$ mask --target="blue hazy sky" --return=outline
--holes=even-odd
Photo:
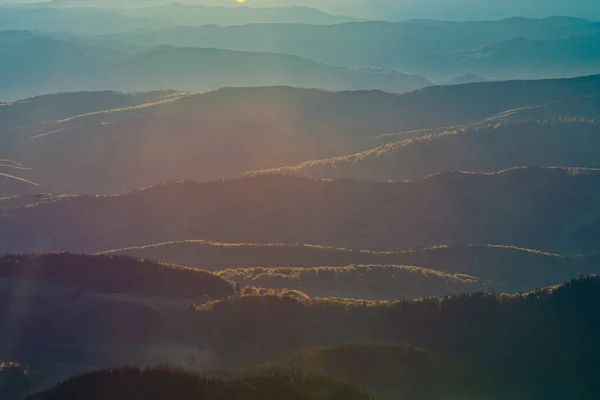
[[[543,17],[553,15],[560,15],[600,19],[600,0],[445,0],[246,0],[247,5],[302,5],[320,8],[327,12],[341,14],[349,14],[360,17],[393,19],[397,20],[415,18],[427,18],[461,20],[472,19],[497,19],[518,16]],[[172,0],[56,0],[57,3],[67,3],[71,5],[134,5],[153,5],[172,2]],[[236,5],[235,0],[183,0],[184,3],[190,3],[216,5]],[[31,2],[31,0],[0,0],[0,3]]]

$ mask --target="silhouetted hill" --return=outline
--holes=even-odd
[[[295,165],[304,161],[343,156],[370,149],[384,143],[401,140],[380,135],[430,128],[439,128],[479,122],[510,110],[569,100],[575,97],[600,95],[600,75],[580,78],[559,80],[493,82],[427,88],[402,95],[374,91],[332,92],[284,87],[224,89],[197,95],[173,94],[169,101],[148,100],[148,104],[129,107],[123,104],[130,97],[118,98],[114,107],[102,102],[115,94],[100,93],[97,100],[94,93],[37,98],[0,107],[2,125],[13,128],[0,130],[0,157],[18,161],[34,170],[20,176],[40,184],[38,192],[112,193],[135,189],[170,180],[226,179],[239,176],[248,171]],[[23,121],[27,114],[55,119],[52,109],[68,110],[68,105],[78,101],[82,104],[60,120],[30,125]],[[572,157],[574,166],[585,166],[587,162]],[[2,192],[3,196],[24,192]],[[569,148],[576,148],[578,143],[572,142]],[[430,168],[431,173],[444,171]],[[107,112],[96,112],[103,106]],[[516,165],[531,165],[526,161]],[[428,155],[421,162],[430,160]]]
[[[321,376],[289,376],[274,374],[234,381],[224,381],[206,378],[182,370],[165,367],[146,369],[124,367],[115,369],[96,371],[72,378],[60,383],[54,387],[26,397],[25,400],[77,400],[83,398],[91,400],[173,400],[190,400],[199,398],[230,400],[319,400],[323,399],[338,400],[370,400],[369,396],[339,381]]]
[[[464,275],[452,275],[417,267],[373,265],[354,265],[345,267],[287,268],[257,268],[235,269],[220,271],[217,275],[245,286],[252,286],[275,289],[283,289],[298,290],[310,296],[327,298],[332,297],[349,298],[371,300],[393,300],[439,296],[461,293],[487,291],[489,283],[475,277]]]
[[[449,298],[387,304],[367,304],[363,301],[351,302],[265,297],[231,298],[225,301],[200,307],[195,326],[211,326],[213,338],[221,343],[219,354],[265,357],[269,349],[280,353],[283,349],[305,347],[316,342],[339,343],[354,341],[409,343],[427,348],[446,357],[454,357],[484,374],[491,374],[498,383],[497,387],[489,388],[485,398],[558,399],[568,393],[577,393],[578,398],[592,399],[598,392],[595,380],[597,349],[595,345],[598,326],[594,323],[597,313],[599,278],[591,277],[570,282],[565,285],[549,288],[518,296],[465,295]],[[218,336],[223,332],[231,332],[226,337]],[[318,327],[317,333],[306,327]],[[295,335],[283,334],[292,331]]]
[[[7,45],[16,44],[24,42],[33,38],[35,36],[31,32],[24,30],[0,30],[0,45]]]
[[[29,195],[17,196],[12,197],[8,197],[0,198],[0,210],[4,210],[19,207],[36,204],[45,201],[50,200],[54,198],[54,196],[49,194],[33,194]]]
[[[368,66],[398,69],[418,73],[440,75],[446,80],[458,75],[487,71],[504,78],[552,77],[557,71],[540,64],[540,52],[523,53],[519,65],[529,67],[521,71],[510,64],[518,61],[512,55],[519,51],[519,46],[508,46],[510,58],[506,60],[492,57],[486,69],[486,60],[478,60],[473,57],[486,45],[494,49],[495,44],[521,38],[537,41],[572,36],[576,42],[579,36],[594,34],[599,28],[591,22],[579,19],[559,18],[535,19],[512,18],[507,20],[478,22],[454,22],[419,20],[395,23],[377,21],[359,22],[322,26],[295,24],[255,24],[225,27],[212,26],[167,28],[160,30],[131,32],[110,36],[120,41],[141,46],[171,45],[290,54],[333,65],[348,66]],[[569,52],[560,53],[565,57],[562,64],[598,68],[595,63],[580,63],[584,48],[579,53],[572,47]],[[584,72],[566,69],[558,76],[573,76]],[[553,54],[559,54],[561,48],[557,44]],[[595,54],[588,45],[587,55]]]
[[[3,400],[19,400],[29,391],[33,388],[33,385],[37,383],[31,371],[25,366],[12,362],[0,362],[0,395]]]
[[[7,210],[1,216],[1,252],[21,252],[58,250],[79,251],[95,251],[194,238],[210,238],[217,241],[251,243],[309,243],[364,249],[397,249],[445,244],[501,244],[556,252],[564,254],[588,252],[598,249],[597,234],[600,209],[597,202],[600,174],[594,169],[523,168],[494,173],[447,173],[412,182],[363,182],[348,180],[329,181],[283,176],[267,176],[221,181],[172,183],[117,196],[72,196],[27,207]]]
[[[287,23],[332,24],[353,21],[352,17],[335,16],[309,7],[281,7],[264,9],[245,7],[210,7],[198,5],[187,5],[179,3],[161,5],[154,7],[118,8],[100,8],[104,3],[98,4],[94,7],[81,7],[81,1],[77,1],[76,7],[60,7],[59,3],[43,5],[39,7],[12,7],[3,4],[0,16],[0,30],[16,29],[29,30],[38,30],[44,32],[61,32],[65,31],[93,35],[173,27],[185,25],[196,26],[209,24],[222,25],[240,25],[254,23]]]
[[[211,299],[217,299],[235,294],[236,289],[233,283],[208,272],[124,257],[93,256],[73,254],[43,254],[39,255],[11,255],[0,258],[0,358],[15,359],[31,366],[50,382],[90,368],[125,363],[185,363],[189,365],[206,363],[211,359],[210,352],[197,348],[189,348],[172,341],[167,332],[163,335],[157,332],[162,330],[160,323],[163,314],[176,313],[193,303],[200,304]],[[0,369],[0,390],[3,390],[2,373]]]
[[[108,294],[121,294],[178,299],[192,299],[221,298],[234,293],[234,286],[228,281],[210,273],[199,270],[135,259],[123,256],[93,256],[73,254],[44,254],[40,255],[8,255],[0,258],[0,275],[3,279],[3,287],[10,293],[15,290],[14,296],[35,296],[40,294],[46,284],[50,293],[54,290],[64,290],[70,292],[78,292]],[[19,291],[18,285],[28,286],[27,281],[38,284],[32,291]],[[18,283],[12,290],[10,287],[12,282]]]
[[[97,44],[93,46],[35,35],[31,39],[3,45],[2,37],[9,36],[0,32],[0,97],[20,98],[43,93],[90,90],[115,89],[123,91],[134,91],[165,89],[177,89],[189,91],[204,91],[225,86],[245,86],[288,85],[328,89],[383,89],[394,92],[405,92],[434,84],[423,76],[406,74],[396,70],[352,69],[325,65],[290,55],[241,52],[222,50],[162,46],[142,52],[123,49],[114,50]]]
[[[498,115],[494,119],[505,121],[522,121],[526,120],[533,121],[543,121],[563,118],[564,119],[573,119],[596,120],[600,118],[600,96],[588,96],[586,97],[581,97],[529,107],[526,107],[513,110],[509,110]]]
[[[553,166],[568,167],[573,166],[600,167],[600,153],[595,153],[600,147],[600,125],[595,122],[584,122],[576,120],[558,120],[549,122],[525,122],[509,123],[495,122],[446,130],[385,145],[363,152],[347,156],[306,162],[295,166],[255,172],[260,173],[291,173],[305,176],[329,178],[351,178],[373,180],[405,180],[416,179],[442,171],[458,170],[491,172],[513,167],[527,166],[534,167]],[[563,104],[552,105],[505,113],[501,118],[511,118],[543,116],[562,109]],[[582,103],[595,103],[597,98],[589,98],[584,101],[573,101],[572,107]],[[597,113],[592,104],[588,104],[587,110]],[[587,114],[586,108],[580,108],[580,115]]]
[[[103,84],[106,82],[105,69],[122,56],[117,52],[106,48],[61,41],[42,36],[35,36],[31,39],[23,42],[0,45],[0,96],[13,99],[26,97],[38,94],[82,90],[99,90],[109,88]]]
[[[6,131],[15,128],[20,128],[41,123],[51,123],[77,116],[91,114],[109,110],[125,109],[167,100],[182,94],[172,91],[157,91],[131,94],[118,92],[101,91],[99,92],[87,92],[59,93],[41,96],[10,102],[0,108],[0,130],[4,131],[2,140],[8,140],[3,136],[8,136]]]
[[[268,86],[287,85],[302,87],[337,90],[378,89],[392,92],[405,92],[432,85],[431,81],[420,75],[406,74],[396,70],[386,70],[363,68],[353,69],[329,66],[298,57],[281,54],[257,53],[224,50],[161,46],[131,57],[118,65],[112,77],[107,80],[107,85],[124,90],[146,90],[160,88],[173,88],[190,91],[203,91],[228,86]]]
[[[316,348],[306,350],[277,361],[258,367],[255,371],[276,371],[288,373],[298,373],[321,374],[334,377],[353,384],[382,400],[395,400],[399,398],[431,399],[452,398],[456,396],[460,398],[475,398],[485,395],[490,388],[490,379],[455,362],[443,359],[429,352],[414,347],[398,345],[378,345],[352,344],[326,348]],[[252,371],[243,371],[242,374],[248,374]]]
[[[315,6],[327,11],[343,12],[371,19],[430,18],[456,21],[481,20],[509,17],[520,15],[536,18],[559,15],[567,15],[572,17],[595,18],[600,18],[595,0],[579,0],[572,2],[566,2],[562,0],[546,0],[542,3],[538,0],[509,0],[499,3],[491,3],[486,0],[459,0],[449,3],[445,0],[422,0],[418,2],[400,2],[393,0],[381,0],[367,5],[361,0],[272,0],[266,4],[298,4]],[[557,21],[568,21],[576,18],[556,17]],[[204,2],[219,0],[196,0]],[[513,18],[518,21],[524,18]]]
[[[294,268],[307,268],[309,274],[316,272],[315,267],[329,266],[338,267],[341,273],[347,265],[415,265],[453,275],[460,274],[475,276],[486,282],[486,290],[501,292],[524,292],[547,286],[558,284],[581,275],[600,272],[600,266],[597,255],[564,256],[511,247],[495,246],[443,246],[394,252],[376,252],[303,245],[277,245],[229,244],[201,241],[183,241],[111,251],[107,254],[120,254],[190,266],[210,271],[215,271],[240,268],[251,271],[250,277],[256,277],[255,273],[265,268],[265,276],[259,276],[261,286],[293,284],[298,285],[300,281],[297,276],[291,281],[282,281],[283,276],[269,281],[268,269],[301,272]],[[382,285],[387,285],[389,278],[383,275],[380,281]],[[232,277],[235,272],[227,271]]]
[[[448,385],[462,398],[480,388],[484,391],[479,398],[506,399],[517,398],[541,400],[562,398],[566,393],[576,393],[577,398],[594,398],[599,390],[595,387],[598,325],[599,278],[589,277],[522,295],[499,295],[471,294],[414,301],[389,302],[347,301],[336,299],[310,299],[305,297],[284,295],[233,297],[180,311],[156,313],[144,319],[130,315],[130,319],[113,320],[111,325],[100,317],[110,310],[104,305],[96,314],[70,314],[68,329],[61,332],[57,323],[49,324],[45,318],[60,318],[34,314],[20,332],[28,338],[31,352],[31,335],[35,332],[36,346],[54,346],[55,352],[35,352],[34,360],[44,359],[47,366],[60,365],[59,356],[87,360],[87,366],[132,360],[125,355],[142,343],[163,343],[163,351],[176,360],[178,351],[188,355],[177,362],[187,365],[202,351],[212,354],[207,368],[220,368],[287,359],[284,354],[318,346],[328,346],[351,342],[407,344],[423,348],[432,354],[433,360],[422,352],[389,351],[379,364],[372,366],[373,374],[381,368],[389,373],[381,376],[381,389],[395,379],[400,379],[406,364],[413,361],[413,376],[404,376],[407,390],[423,390],[423,397],[438,389],[440,380],[456,378]],[[358,362],[382,353],[358,347],[357,350],[324,352],[321,359],[333,363],[319,363],[319,353],[311,360],[311,352],[290,364],[298,368],[307,367],[302,372],[329,370],[332,375],[355,376],[364,365]],[[107,334],[115,335],[111,349],[116,352],[105,354],[102,362],[93,357],[95,348],[106,341]],[[148,359],[159,362],[166,357],[145,347]],[[66,350],[82,347],[87,353],[76,356]],[[356,377],[356,384],[366,385],[370,375],[363,373],[364,381]],[[76,381],[59,386],[60,390],[77,387]],[[446,365],[451,370],[441,376],[433,374],[439,367],[443,372]],[[80,390],[89,392],[93,380],[81,386]],[[476,376],[493,377],[489,385]],[[105,390],[109,382],[96,375]],[[147,387],[135,383],[128,391]],[[165,343],[178,343],[181,348],[169,347]],[[342,364],[347,368],[332,370],[333,366]],[[153,374],[157,386],[163,381]],[[63,393],[50,390],[44,394]],[[132,377],[126,371],[120,376]],[[467,383],[458,378],[466,376]],[[385,369],[388,364],[396,368]]]
[[[586,34],[565,36],[542,40],[532,40],[525,38],[517,38],[496,43],[489,44],[467,52],[461,52],[456,55],[456,62],[463,68],[485,74],[493,74],[501,76],[513,76],[518,73],[525,77],[556,75],[583,74],[598,70],[600,66],[600,58],[595,50],[600,44],[600,30]]]
[[[460,84],[466,84],[471,83],[484,82],[488,81],[488,79],[480,75],[471,73],[470,74],[466,74],[464,75],[458,76],[450,80],[448,83],[453,85]]]
[[[335,24],[353,21],[351,17],[328,14],[315,8],[297,6],[260,8],[238,6],[222,7],[214,7],[203,5],[194,5],[177,2],[161,6],[124,10],[119,12],[134,18],[150,18],[156,20],[160,20],[163,24],[168,23],[172,26],[183,26],[217,25],[219,26],[251,24],[256,23],[278,23],[282,24],[305,23],[317,25],[324,25]]]

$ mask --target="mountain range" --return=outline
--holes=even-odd
[[[4,172],[35,182],[38,186],[16,181],[4,182],[3,196],[36,192],[65,193],[119,193],[171,180],[209,180],[234,178],[251,171],[279,168],[309,161],[342,157],[340,176],[349,177],[343,171],[363,159],[378,165],[402,151],[413,154],[400,170],[384,167],[385,175],[377,176],[376,167],[366,167],[354,176],[401,180],[419,178],[440,171],[432,166],[417,167],[428,159],[418,158],[420,149],[431,149],[441,144],[456,143],[457,147],[437,160],[444,168],[488,172],[529,165],[521,148],[509,147],[512,136],[534,149],[546,131],[553,132],[551,141],[532,166],[597,167],[594,156],[595,124],[590,122],[562,121],[516,123],[519,113],[532,113],[538,119],[544,112],[549,118],[594,118],[594,96],[600,95],[600,77],[591,76],[573,79],[476,83],[453,86],[436,86],[400,95],[374,91],[332,92],[284,87],[228,88],[204,93],[156,92],[135,95],[101,92],[52,95],[13,102],[0,107],[0,158],[13,161],[29,169],[9,169]],[[471,148],[487,146],[483,141],[504,141],[505,153],[477,159],[481,153],[469,154]],[[554,155],[568,144],[573,153]],[[493,127],[505,119],[510,123],[505,127]],[[569,141],[569,135],[576,135],[581,141]],[[347,156],[359,152],[372,156]],[[526,121],[531,114],[522,114]]]
[[[333,21],[329,24],[283,18],[278,12],[302,13],[303,8],[209,8],[174,4],[160,7],[115,11],[90,8],[47,8],[41,7],[7,8],[0,18],[0,98],[15,100],[46,93],[97,90],[137,91],[167,89],[186,91],[206,91],[228,86],[286,85],[335,90],[378,89],[390,92],[405,92],[436,84],[494,80],[569,77],[598,73],[600,62],[596,56],[599,23],[583,19],[560,17],[540,19],[515,18],[497,21],[461,22],[414,20],[397,23],[378,21]],[[119,24],[104,20],[105,13],[137,14],[144,20],[170,14],[175,18],[187,16],[191,25],[174,20],[169,24],[154,23],[138,27],[125,20],[121,29],[94,32],[94,26],[113,27]],[[240,25],[205,24],[198,15],[211,19],[212,11],[234,18],[239,12],[267,16],[273,14],[273,24],[259,19],[239,20]],[[82,32],[59,18],[63,13],[73,13],[72,18],[91,32]],[[38,21],[56,21],[56,28],[41,26]],[[22,12],[34,14],[22,21],[18,17]]]
[[[477,244],[499,244],[569,254],[589,252],[598,249],[598,169],[520,168],[491,174],[450,172],[407,183],[387,182],[376,183],[347,180],[330,181],[281,176],[269,176],[221,181],[172,183],[122,195],[106,196],[60,196],[24,207],[6,209],[1,216],[1,252],[77,251],[92,252],[170,241],[209,238],[215,241],[249,243],[305,243],[373,250],[392,250],[440,245]]]
[[[598,61],[594,49],[598,40],[598,23],[582,19],[555,17],[543,19],[514,18],[487,22],[452,22],[421,20],[393,23],[380,21],[358,22],[317,26],[305,24],[255,24],[225,27],[213,26],[187,26],[127,33],[105,36],[109,39],[141,46],[171,45],[292,54],[328,64],[355,67],[391,68],[421,74],[444,80],[469,73],[496,79],[535,78],[581,75],[598,71]]]
[[[369,68],[345,68],[326,65],[290,55],[167,46],[160,46],[140,51],[93,46],[56,39],[20,31],[2,31],[0,35],[0,96],[12,99],[47,93],[115,89],[132,92],[159,89],[176,89],[190,91],[204,91],[229,86],[259,86],[282,85],[338,90],[345,89],[384,89],[395,92],[405,92],[434,84],[423,76],[406,74],[396,70],[384,70]]]
[[[361,271],[375,275],[381,265],[404,266],[418,266],[423,269],[414,270],[416,275],[433,271],[440,271],[453,279],[482,284],[479,290],[514,293],[531,291],[536,288],[550,286],[563,282],[574,276],[598,273],[598,257],[597,253],[568,256],[513,247],[492,245],[478,246],[473,245],[441,246],[392,252],[379,252],[307,245],[263,244],[234,244],[197,240],[177,241],[113,250],[104,253],[111,255],[124,255],[193,267],[222,274],[250,285],[261,286],[274,289],[283,283],[288,285],[293,283],[306,292],[318,284],[301,280],[303,272],[309,275],[319,272],[321,267],[326,267],[325,272],[339,273],[341,276]],[[396,278],[396,272],[414,271],[410,268],[383,268],[381,278],[376,285],[369,286],[372,296],[387,286],[388,282]],[[394,296],[406,297],[403,286]],[[442,287],[438,295],[447,290]]]
[[[17,7],[9,5],[1,5],[0,22],[0,30],[36,30],[44,32],[66,32],[84,34],[105,34],[145,29],[154,29],[188,25],[239,25],[255,23],[289,23],[332,24],[352,21],[354,18],[328,14],[313,8],[299,6],[287,7],[254,8],[246,7],[222,7],[223,1],[216,6],[188,5],[182,3],[158,4],[150,7],[122,8],[123,2],[107,7],[105,3],[97,4],[101,7],[90,7],[83,4],[61,5],[60,2],[48,2],[27,7]]]
[[[533,17],[544,17],[556,15],[566,15],[576,17],[600,18],[594,0],[575,0],[569,3],[559,0],[526,0],[522,1],[510,0],[504,2],[502,6],[497,6],[483,0],[458,0],[450,4],[443,0],[408,0],[400,2],[389,0],[368,1],[364,0],[250,0],[243,6],[237,4],[238,8],[258,7],[307,6],[321,9],[328,12],[335,13],[351,14],[361,18],[397,20],[419,18],[454,20],[486,20],[502,17],[511,17],[515,15]],[[112,0],[55,0],[42,5],[49,4],[56,6],[70,6],[125,7],[138,8],[152,5],[157,6],[170,4],[172,0],[129,0],[126,4]],[[227,3],[222,0],[186,0],[185,4],[216,6],[230,5],[231,8],[237,6],[234,2]],[[2,0],[11,3],[27,2],[31,0]]]
[[[600,307],[600,72],[598,14],[589,0],[513,0],[487,5],[481,0],[320,0],[230,0],[190,0],[190,4],[162,1],[65,0],[9,5],[0,0],[0,343],[0,400],[409,400],[528,400],[599,399]]]
[[[543,121],[493,122],[474,126],[438,131],[388,144],[352,155],[305,162],[294,166],[254,172],[258,173],[289,173],[312,177],[402,181],[416,179],[443,171],[475,171],[492,172],[514,167],[524,166],[541,167],[549,165],[564,167],[574,166],[599,167],[594,149],[598,148],[599,126],[594,120],[580,120],[585,108],[581,108],[571,115],[565,114],[565,120]],[[597,103],[597,97],[575,99],[577,105],[587,103],[591,106]],[[402,139],[402,135],[391,135],[387,137]],[[597,115],[599,109],[594,109]]]

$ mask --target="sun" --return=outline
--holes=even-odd
[[[246,0],[236,0],[237,3],[241,4],[246,2]]]

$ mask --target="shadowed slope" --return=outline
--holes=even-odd
[[[417,179],[442,171],[451,171],[455,170],[488,172],[521,166],[538,167],[551,166],[568,167],[574,166],[587,167],[600,167],[600,124],[595,122],[567,121],[554,121],[552,122],[528,122],[506,123],[497,122],[442,131],[389,144],[367,151],[347,156],[311,161],[288,167],[254,172],[251,174],[270,173],[288,173],[314,177],[335,178],[349,178],[373,180],[404,180]],[[390,135],[386,140],[393,139]]]
[[[299,290],[313,297],[337,297],[370,300],[397,300],[407,298],[418,298],[436,296],[442,296],[460,293],[484,291],[488,290],[488,282],[471,276],[463,275],[452,275],[416,267],[372,265],[353,265],[346,267],[290,268],[256,268],[238,269],[219,271],[217,275],[245,286],[254,286],[266,288]]]
[[[599,247],[598,236],[600,175],[596,169],[520,168],[491,174],[447,173],[412,182],[364,182],[347,180],[331,181],[284,176],[264,176],[225,181],[173,183],[116,196],[72,196],[28,207],[6,210],[0,221],[1,252],[23,252],[56,250],[92,252],[159,242],[203,238],[229,242],[264,243],[307,243],[364,249],[389,250],[445,244],[501,244],[568,254],[593,251]]]
[[[12,129],[0,130],[0,158],[16,159],[34,170],[21,176],[41,185],[43,191],[77,193],[117,193],[175,179],[180,180],[226,179],[239,176],[248,171],[267,169],[361,152],[395,139],[378,137],[385,134],[474,123],[488,119],[506,111],[584,96],[600,94],[600,76],[564,80],[494,82],[429,88],[401,95],[372,91],[332,92],[284,87],[254,88],[230,88],[202,94],[186,95],[148,107],[113,107],[113,112],[96,113],[96,95],[62,96],[34,99],[25,104],[9,104],[0,108],[6,117],[2,122]],[[56,107],[65,113],[61,102],[81,101],[83,116],[66,115],[60,119],[25,127],[21,117],[11,122],[13,107],[22,107],[34,116],[38,106],[43,118],[59,113],[43,113],[49,101],[57,103]],[[586,143],[578,146],[577,141],[566,143],[575,153],[569,160],[581,161],[568,166],[587,166],[586,160],[594,156],[593,128],[575,124],[571,126]],[[450,152],[440,157],[427,155],[414,162],[414,170],[424,163],[456,157],[478,161],[476,154]],[[537,152],[528,152],[530,157],[540,151],[539,142],[527,138],[543,138],[543,128],[534,128],[534,136],[523,136],[522,140]],[[473,149],[487,155],[495,141],[468,141]],[[557,129],[553,134],[553,143],[564,144],[566,139]],[[518,158],[519,164],[505,162],[502,167],[530,165]],[[442,172],[429,165],[423,165],[421,172]],[[561,158],[543,165],[563,165]],[[546,155],[541,161],[553,161],[549,150]],[[517,146],[502,150],[511,154]],[[100,98],[109,98],[114,95],[99,94]],[[512,135],[520,139],[518,128]],[[413,174],[412,178],[425,176]]]
[[[288,373],[300,373],[323,374],[341,379],[365,390],[381,400],[414,399],[430,400],[444,398],[473,398],[482,397],[492,389],[491,380],[479,372],[470,370],[456,361],[445,360],[427,351],[414,347],[399,345],[352,344],[333,347],[308,349],[248,371],[242,371],[241,374],[256,373],[260,371],[276,371]]]
[[[20,295],[36,295],[45,291],[45,286],[73,292],[136,295],[150,297],[163,297],[175,299],[197,299],[225,297],[234,293],[234,286],[228,281],[210,273],[199,270],[139,260],[123,256],[93,256],[73,254],[58,254],[26,255],[10,255],[0,258],[0,276],[5,287],[10,287],[10,281],[21,287],[32,289],[20,293],[17,287],[13,290]]]
[[[241,400],[370,400],[369,396],[341,382],[329,378],[318,376],[301,377],[274,374],[234,381],[224,381],[206,378],[181,370],[166,367],[150,369],[142,369],[129,367],[98,371],[75,377],[60,383],[54,387],[25,398],[27,400],[78,400],[83,398],[91,400],[181,400],[206,399]]]
[[[38,383],[29,368],[18,363],[10,362],[0,362],[0,397],[4,400],[16,400],[20,399],[29,391],[33,388],[34,383]]]
[[[182,241],[123,249],[106,252],[108,254],[120,254],[189,266],[211,271],[230,270],[226,273],[234,275],[237,268],[253,271],[283,270],[297,273],[302,268],[310,269],[324,266],[339,267],[342,272],[347,265],[414,265],[451,274],[462,274],[479,277],[488,282],[487,290],[506,292],[522,292],[561,283],[577,276],[600,272],[600,257],[596,254],[572,256],[566,256],[512,247],[486,245],[444,246],[395,252],[382,252],[364,251],[308,245],[292,245],[278,244],[266,245],[244,244],[230,244],[205,241]],[[300,283],[294,280],[288,284]]]

